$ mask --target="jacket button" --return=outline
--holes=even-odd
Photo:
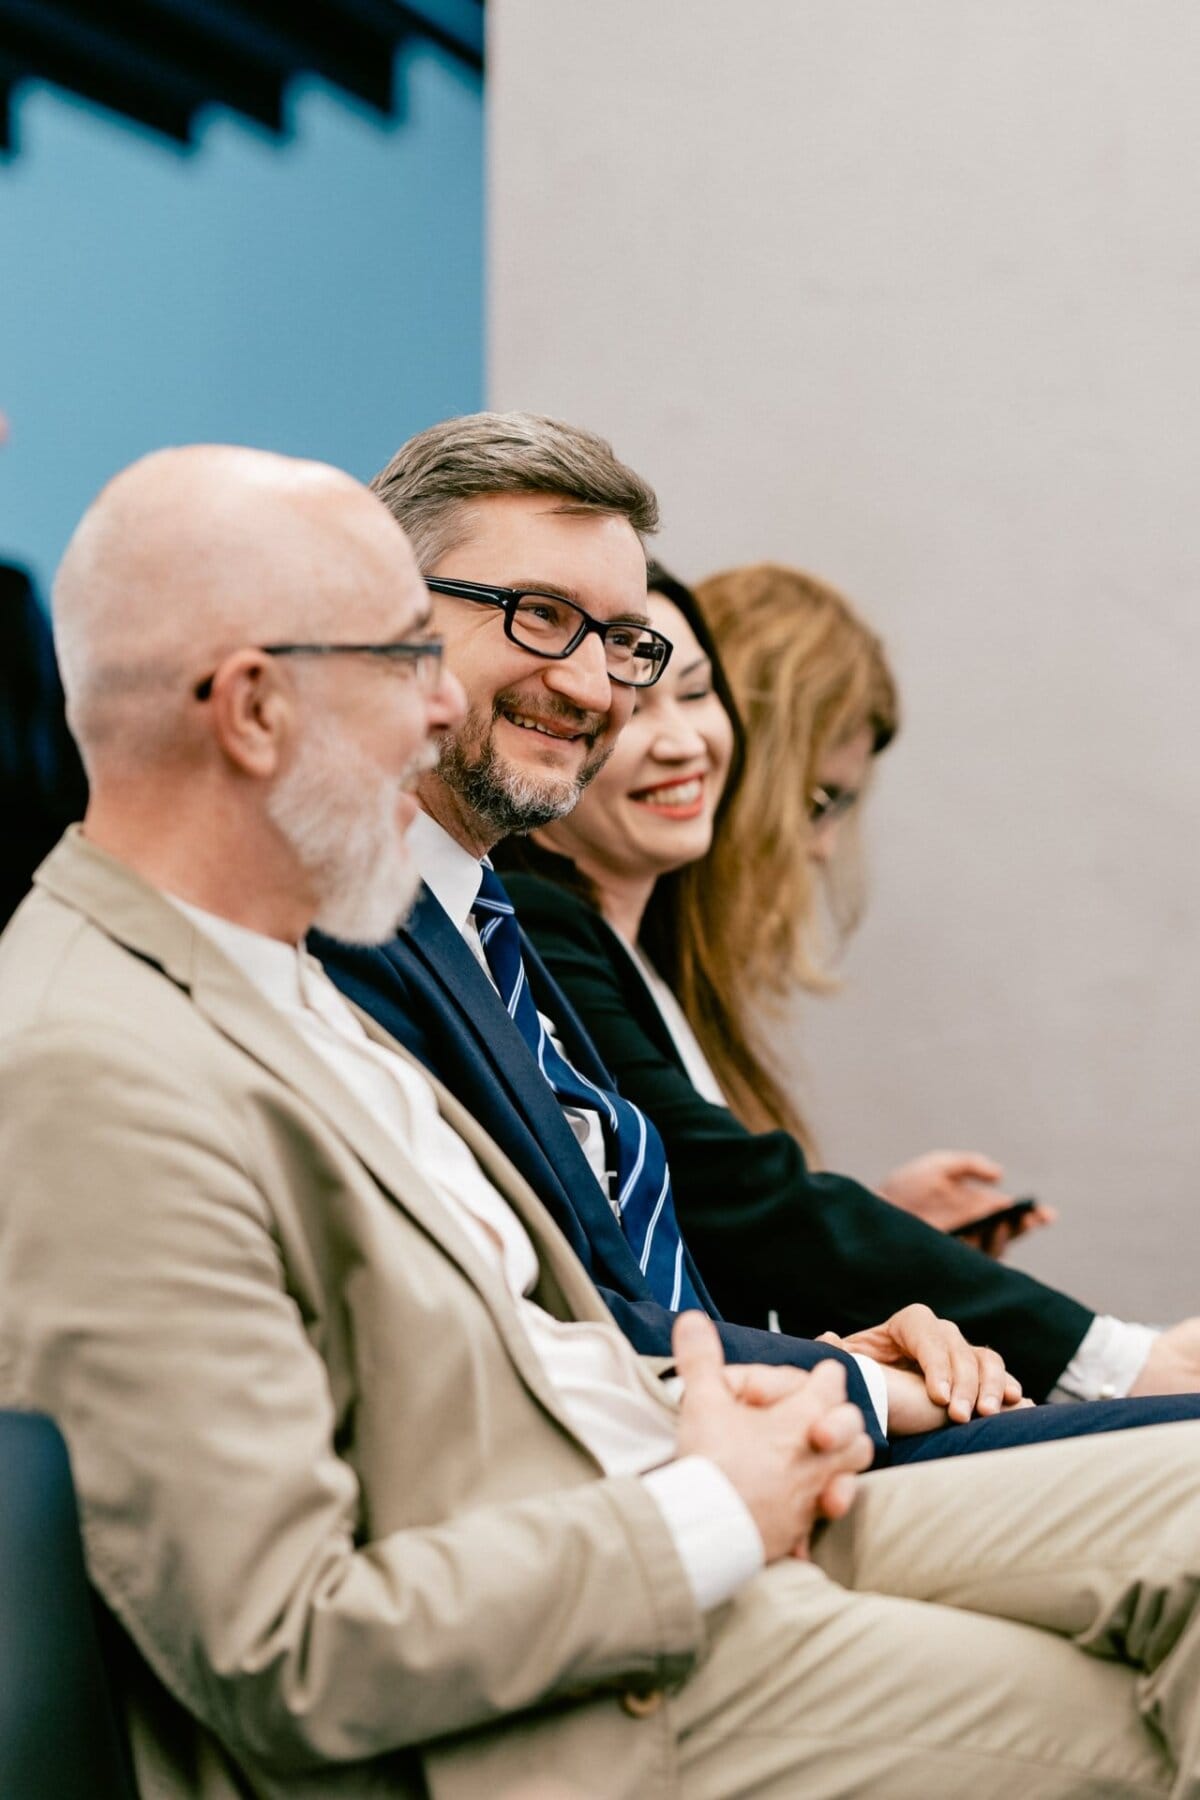
[[[663,1706],[665,1695],[660,1688],[640,1691],[633,1690],[622,1693],[620,1702],[622,1707],[629,1716],[636,1718],[645,1718],[653,1715]]]

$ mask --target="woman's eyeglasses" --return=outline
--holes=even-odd
[[[816,785],[809,790],[807,801],[807,810],[810,823],[813,827],[831,823],[846,816],[856,805],[860,797],[858,790]]]

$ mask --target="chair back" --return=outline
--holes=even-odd
[[[38,1414],[0,1412],[0,1797],[15,1800],[137,1800],[129,1754],[100,1651],[95,1600],[86,1577],[75,1496],[65,1443],[53,1422]]]

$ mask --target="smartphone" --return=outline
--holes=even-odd
[[[1035,1209],[1038,1203],[1035,1198],[1026,1196],[1018,1199],[1007,1205],[966,1224],[954,1228],[950,1234],[956,1236],[968,1236],[997,1226],[1014,1224],[1031,1211]]]

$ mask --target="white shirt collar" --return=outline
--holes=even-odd
[[[464,930],[478,894],[481,878],[481,861],[454,840],[446,830],[424,811],[419,811],[408,828],[407,844],[423,879],[460,933]]]
[[[166,895],[247,977],[259,991],[279,1007],[302,1005],[301,961],[305,953],[301,945],[291,945],[245,927],[174,897]]]

